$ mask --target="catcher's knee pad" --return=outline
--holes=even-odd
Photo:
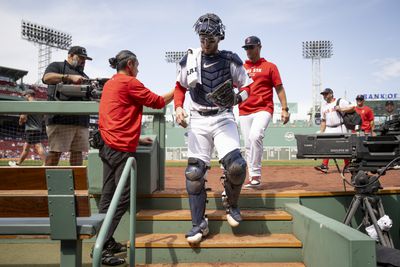
[[[207,170],[207,167],[205,162],[199,159],[195,158],[189,158],[188,161],[188,165],[185,172],[186,182],[186,187],[188,194],[199,194],[204,188],[205,181],[204,177]]]
[[[226,171],[226,177],[227,181],[234,185],[239,185],[241,186],[244,182],[246,175],[246,169],[247,165],[246,162],[242,156],[239,149],[235,149],[223,157],[220,161]]]

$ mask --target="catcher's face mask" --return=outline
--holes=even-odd
[[[202,35],[212,36],[219,37],[220,40],[223,40],[225,35],[225,27],[222,23],[221,19],[216,15],[211,13],[207,13],[199,18],[194,25],[195,31],[197,34]]]
[[[207,35],[200,35],[200,40],[202,51],[206,54],[214,54],[216,53],[218,49],[219,37]]]

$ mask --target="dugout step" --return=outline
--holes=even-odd
[[[136,267],[194,267],[192,266],[201,267],[304,267],[306,266],[302,263],[298,262],[270,262],[272,263],[258,262],[236,263],[231,263],[227,262],[223,263],[199,263],[195,262],[197,263],[185,263],[163,264],[136,264]]]
[[[137,220],[140,221],[152,220],[155,221],[191,221],[191,217],[190,210],[142,210],[137,213]],[[292,221],[292,215],[282,210],[241,210],[241,214],[244,221],[257,221],[261,220],[276,221]],[[226,220],[226,212],[223,210],[206,210],[207,218],[211,221],[219,221]]]
[[[296,238],[293,234],[239,234],[235,235],[229,234],[210,234],[206,239],[196,246],[200,248],[302,248],[302,242]],[[184,233],[174,234],[144,234],[138,233],[136,236],[136,248],[193,248],[187,241]]]

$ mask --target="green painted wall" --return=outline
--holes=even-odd
[[[375,241],[360,232],[345,225],[333,219],[327,217],[317,212],[299,204],[287,204],[288,211],[294,216],[293,225],[293,231],[296,237],[302,241],[303,245],[303,261],[307,267],[371,267],[376,266],[375,245]]]

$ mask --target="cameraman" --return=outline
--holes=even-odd
[[[111,67],[116,69],[117,73],[105,84],[102,95],[99,108],[99,128],[104,144],[99,153],[103,163],[103,184],[102,193],[99,205],[99,213],[106,213],[108,209],[128,157],[132,157],[139,143],[144,144],[151,144],[152,140],[149,138],[139,140],[141,129],[143,106],[159,109],[163,108],[167,104],[172,101],[174,90],[162,96],[157,95],[145,87],[137,78],[139,62],[135,54],[127,50],[122,50],[114,57],[109,60]],[[114,265],[124,263],[124,259],[114,256],[114,253],[126,251],[126,248],[114,240],[113,236],[114,232],[117,227],[122,216],[127,210],[129,206],[130,194],[130,183],[128,182],[125,186],[110,228],[105,239],[106,241],[102,253],[102,263],[106,265]]]
[[[78,166],[83,164],[83,159],[82,152],[88,150],[89,122],[89,115],[48,115],[47,131],[49,146],[49,152],[46,161],[46,165],[53,166],[58,165],[60,156],[62,152],[70,152],[70,166]],[[88,56],[85,48],[80,46],[73,46],[69,49],[67,59],[63,62],[52,62],[46,69],[42,81],[48,85],[48,101],[57,101],[59,96],[56,91],[56,85],[61,82],[67,84],[81,84],[84,80],[90,78],[84,73],[85,61],[93,59]],[[82,101],[81,97],[71,97],[64,100],[73,101]]]

